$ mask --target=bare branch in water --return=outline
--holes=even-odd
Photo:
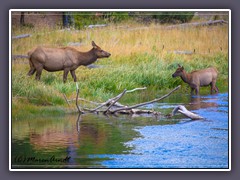
[[[167,94],[159,98],[146,102],[130,106],[126,106],[121,104],[118,102],[126,93],[130,93],[138,90],[142,90],[146,89],[146,87],[142,88],[137,88],[130,90],[126,90],[126,88],[123,92],[112,98],[103,103],[99,103],[91,101],[86,100],[81,98],[78,98],[79,94],[79,90],[78,85],[76,82],[77,95],[75,100],[78,111],[80,114],[85,112],[84,111],[86,111],[92,113],[100,113],[100,112],[107,115],[108,114],[120,113],[121,114],[133,114],[131,115],[137,114],[141,115],[144,114],[148,114],[156,116],[161,115],[161,113],[153,110],[135,109],[137,108],[145,105],[154,103],[159,101],[162,100],[170,95],[181,87],[180,85],[175,88],[172,90]],[[174,108],[171,114],[165,116],[172,117],[178,112],[184,115],[189,118],[194,119],[192,120],[200,119],[204,119],[204,118],[187,110],[184,106],[180,105],[178,105],[178,106]],[[78,100],[80,100],[99,105],[99,106],[94,109],[83,108],[83,110],[81,108],[78,104]],[[67,103],[70,102],[67,98],[65,94],[64,93],[64,97]],[[103,107],[107,107],[104,111],[99,109]]]
[[[79,113],[83,114],[84,113],[80,108],[78,104],[78,100],[79,92],[78,84],[76,83],[77,94],[76,97],[76,105]]]
[[[173,116],[178,112],[179,112],[189,118],[193,120],[204,119],[204,118],[198,115],[193,113],[186,109],[186,107],[182,105],[178,105],[178,106],[174,108],[172,112],[171,117]]]
[[[179,86],[175,88],[167,94],[161,97],[162,98],[155,99],[151,101],[145,102],[138,104],[130,106],[117,109],[116,109],[113,111],[111,112],[113,113],[124,110],[128,110],[143,106],[148,104],[152,104],[153,103],[161,100],[167,97],[173,93],[174,91],[178,90],[181,86],[180,84]]]

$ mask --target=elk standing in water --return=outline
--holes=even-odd
[[[193,94],[194,89],[197,96],[198,94],[199,96],[199,88],[203,86],[207,86],[210,85],[211,87],[211,93],[215,92],[214,91],[218,93],[219,92],[217,87],[216,86],[216,82],[218,74],[218,71],[214,68],[212,67],[200,70],[197,70],[190,73],[188,73],[185,71],[183,66],[180,66],[178,63],[178,67],[175,73],[171,75],[174,77],[180,76],[183,81],[188,84],[191,88],[191,94]]]
[[[99,58],[105,58],[110,56],[111,54],[103,50],[92,41],[92,45],[93,47],[90,51],[86,52],[80,52],[75,49],[70,47],[58,48],[50,48],[38,47],[32,51],[28,53],[29,59],[30,69],[28,73],[29,76],[33,75],[37,70],[36,76],[35,80],[40,80],[41,74],[43,69],[44,69],[50,72],[60,71],[63,70],[64,72],[63,76],[63,80],[64,84],[66,82],[68,73],[70,72],[75,82],[77,81],[76,74],[75,76],[75,71],[78,67],[82,65],[85,66],[89,65],[93,63]]]

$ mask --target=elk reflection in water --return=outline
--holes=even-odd
[[[52,123],[48,124],[46,122],[45,127],[37,130],[34,128],[30,128],[29,133],[30,143],[33,145],[34,149],[39,149],[37,150],[45,149],[50,151],[54,151],[55,149],[62,148],[67,149],[70,145],[76,148],[82,146],[86,143],[90,143],[97,147],[100,146],[104,146],[107,138],[107,134],[104,128],[102,128],[96,124],[89,122],[86,118],[82,118],[79,114],[76,121],[76,116],[68,117],[68,120],[64,123],[56,124]],[[30,125],[35,126],[31,122]]]
[[[207,97],[195,96],[191,96],[190,99],[189,103],[191,111],[192,110],[204,109],[207,108],[216,107],[218,106],[216,102],[214,102],[218,99],[217,98],[211,97]]]
[[[53,155],[57,158],[71,157],[70,161],[60,167],[83,168],[95,168],[138,167],[149,167],[149,162],[152,167],[166,168],[167,167],[196,167],[196,163],[200,163],[201,167],[216,167],[215,165],[222,167],[227,167],[228,159],[228,143],[227,139],[228,135],[228,93],[223,94],[202,96],[193,96],[191,97],[178,95],[177,98],[173,97],[167,104],[166,112],[173,109],[173,103],[180,102],[184,104],[188,110],[196,110],[196,113],[206,117],[206,121],[194,121],[194,123],[184,123],[184,118],[180,118],[168,120],[145,117],[131,117],[122,115],[118,117],[111,116],[107,117],[99,114],[94,114],[72,115],[30,118],[16,119],[12,120],[12,159],[22,154],[32,155],[40,158]],[[25,163],[13,161],[13,165],[29,165]],[[164,107],[157,105],[149,108],[160,108],[159,111],[164,111]],[[49,164],[46,166],[43,162],[41,167],[50,168]],[[30,165],[39,165],[39,162],[33,162]],[[191,157],[191,162],[187,160]],[[187,162],[183,166],[182,162]],[[180,159],[182,161],[175,161]]]
[[[74,147],[78,148],[86,144],[90,144],[96,149],[105,146],[111,137],[109,134],[111,134],[110,130],[114,127],[107,123],[105,125],[98,120],[98,116],[90,117],[83,115],[79,115],[78,117],[74,116],[68,117],[67,121],[63,123],[55,124],[57,122],[51,123],[46,123],[43,128],[37,127],[33,129],[30,129],[30,133],[29,135],[30,139],[30,143],[34,146],[35,149],[44,149],[53,150],[57,148],[68,148],[70,144]],[[217,98],[213,96],[191,96],[189,100],[189,105],[185,106],[190,110],[194,110],[210,108],[218,106],[217,102]],[[29,123],[33,125],[33,122]],[[119,120],[116,121],[119,122]]]

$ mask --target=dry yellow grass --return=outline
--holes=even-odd
[[[80,41],[84,44],[80,47],[76,48],[83,51],[89,50],[91,47],[91,41],[93,40],[103,48],[110,51],[114,57],[119,55],[124,56],[128,56],[134,53],[141,53],[145,52],[150,54],[153,53],[161,54],[166,51],[181,50],[188,50],[192,51],[195,49],[197,53],[204,54],[209,52],[209,48],[212,53],[219,52],[221,47],[224,53],[228,52],[228,26],[219,26],[195,28],[189,28],[181,29],[177,28],[169,30],[162,25],[158,25],[152,24],[152,25],[143,27],[142,25],[136,25],[135,27],[121,26],[120,27],[112,25],[105,28],[93,29],[89,29],[78,31],[71,31],[73,32],[59,30],[43,29],[42,30],[29,32],[33,37],[23,39],[15,40],[12,43],[13,54],[25,54],[34,47],[41,45],[46,46],[57,47],[66,46],[68,42],[78,42]],[[13,34],[21,33],[19,32],[14,32]],[[163,45],[164,47],[164,51],[162,51]]]
[[[167,89],[175,87],[181,83],[181,79],[177,78],[173,79],[171,75],[177,67],[177,63],[181,63],[185,67],[187,71],[213,66],[218,68],[220,75],[217,84],[220,88],[225,90],[228,85],[228,25],[218,26],[180,29],[167,29],[162,25],[152,24],[148,26],[144,26],[139,24],[123,24],[122,26],[110,25],[104,28],[88,29],[77,31],[65,31],[61,30],[44,28],[36,30],[14,30],[12,34],[17,35],[27,33],[33,34],[30,38],[21,39],[12,41],[12,54],[21,54],[26,55],[28,51],[37,46],[60,47],[66,46],[70,42],[81,42],[82,46],[74,47],[80,51],[87,51],[91,49],[91,41],[93,40],[101,47],[112,54],[110,58],[102,59],[96,63],[103,64],[107,68],[92,69],[88,69],[84,67],[77,69],[76,73],[81,91],[81,97],[88,99],[93,99],[99,101],[105,100],[112,97],[126,88],[129,89],[146,86],[150,89]],[[33,77],[25,77],[29,69],[28,61],[26,60],[17,60],[12,63],[12,87],[13,97],[20,96],[27,98],[29,103],[41,105],[45,103],[62,106],[65,102],[61,93],[66,93],[68,97],[75,97],[75,84],[69,74],[66,85],[62,83],[62,72],[49,73],[44,71],[40,82],[36,82]],[[196,53],[191,55],[182,55],[171,53],[176,50],[183,51],[192,51],[195,49]],[[183,88],[188,86],[183,83]],[[51,97],[53,93],[56,97]],[[30,91],[28,87],[32,87]]]

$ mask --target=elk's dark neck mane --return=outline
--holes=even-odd
[[[80,52],[79,50],[78,55],[78,59],[79,65],[86,65],[84,66],[94,63],[97,59],[97,57],[94,52],[94,51],[93,47],[92,49],[86,52]]]

